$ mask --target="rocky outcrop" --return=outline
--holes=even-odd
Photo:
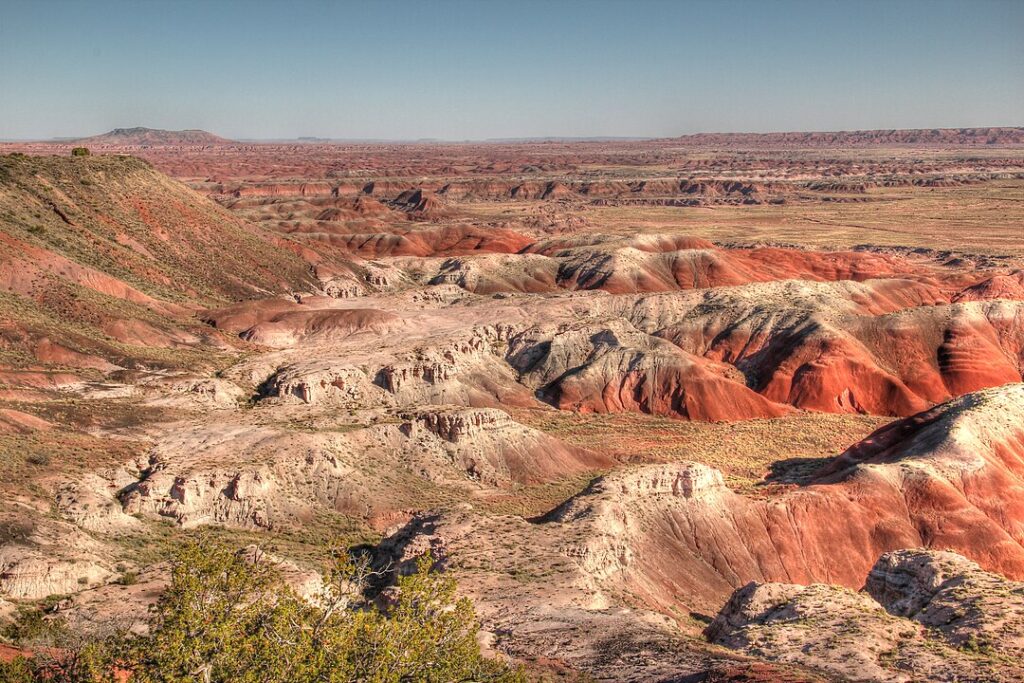
[[[378,335],[389,333],[399,327],[400,317],[392,313],[373,309],[322,309],[295,311],[279,314],[256,324],[240,333],[240,337],[248,341],[276,348],[292,347],[303,341],[312,344],[322,344],[334,342],[359,333]]]
[[[268,468],[238,471],[206,471],[189,475],[172,473],[166,464],[156,462],[145,472],[139,482],[126,488],[122,494],[123,509],[130,514],[150,514],[168,518],[185,528],[212,523],[226,524],[231,526],[271,528],[272,524],[269,508],[272,502],[284,503],[288,502],[278,488],[277,483]]]
[[[366,361],[354,366],[350,357],[334,357],[322,353],[313,361],[296,360],[278,368],[264,384],[263,395],[307,403],[327,402],[366,406],[462,405],[472,407],[495,407],[503,404],[516,406],[535,405],[536,401],[529,390],[517,382],[516,376],[500,354],[513,328],[499,324],[473,327],[442,338],[431,338],[427,341],[414,337],[406,342],[400,337],[394,339],[387,355],[363,355]]]
[[[112,576],[112,572],[98,561],[62,561],[26,548],[6,546],[0,549],[0,592],[15,599],[39,599],[52,595],[68,594],[102,583]]]
[[[518,383],[516,377],[502,356],[503,348],[516,328],[503,324],[476,327],[442,343],[420,344],[411,350],[395,353],[395,360],[379,368],[375,374],[375,383],[389,392],[400,407],[421,404],[450,404],[474,407],[533,406],[536,402],[530,391]]]
[[[491,495],[523,485],[540,484],[612,466],[612,459],[565,443],[542,432],[520,425],[502,410],[428,405],[411,410],[379,412],[374,418],[327,416],[348,411],[324,411],[316,421],[304,422],[305,407],[293,404],[274,408],[295,415],[295,421],[257,427],[248,424],[243,413],[216,416],[207,423],[176,425],[161,434],[137,475],[118,470],[62,484],[58,509],[64,517],[96,531],[112,533],[140,524],[135,515],[162,518],[186,529],[208,524],[251,529],[288,529],[318,514],[337,512],[366,520],[403,511],[403,497],[447,488],[459,491],[460,496]]]
[[[87,473],[71,481],[67,481],[60,485],[56,494],[56,511],[65,519],[88,531],[111,533],[140,526],[140,520],[125,512],[118,496],[120,490],[134,483],[137,479],[121,468],[101,474],[97,473]]]
[[[0,596],[20,600],[36,600],[52,595],[69,594],[102,584],[113,576],[109,548],[72,524],[58,520],[36,519],[23,534],[7,540],[0,547]]]
[[[241,403],[249,397],[246,391],[232,381],[218,377],[159,377],[140,382],[153,396],[146,400],[148,404],[154,406],[177,407],[197,409],[211,409],[230,410],[237,409]]]
[[[506,292],[540,293],[556,291],[558,286],[557,280],[559,265],[556,260],[542,255],[528,254],[507,255],[503,254],[487,254],[470,257],[452,257],[445,260],[430,281],[431,285],[453,284],[474,293],[484,295]]]
[[[312,363],[294,364],[278,369],[263,387],[263,395],[278,398],[287,401],[300,401],[307,404],[317,404],[327,402],[364,407],[395,405],[393,397],[374,383],[368,373],[361,368],[346,364],[343,359],[326,358]]]
[[[400,414],[407,421],[399,428],[408,441],[401,447],[442,451],[472,480],[488,486],[505,487],[515,484],[534,484],[580,473],[609,467],[612,463],[610,458],[573,447],[544,433],[518,424],[504,411],[496,409],[424,408]],[[440,444],[432,444],[430,439],[423,439],[420,431],[426,431],[444,442]]]
[[[987,651],[1018,660],[1024,656],[1024,583],[1009,581],[995,573],[982,571],[977,564],[955,553],[909,549],[884,554],[868,574],[864,589],[891,614],[914,620],[934,632],[941,633],[942,639],[956,648],[971,651]]]
[[[919,550],[903,550],[883,555],[869,573],[865,594],[829,585],[750,584],[736,591],[705,632],[710,641],[778,662],[797,662],[852,681],[1009,681],[1020,680],[1018,663],[1024,654],[1024,585],[981,570],[976,564],[954,553]]]

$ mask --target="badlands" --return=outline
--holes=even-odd
[[[1024,128],[693,136],[658,140],[407,144],[234,142],[208,133],[135,128],[70,143],[0,144],[0,621],[34,610],[88,633],[140,622],[168,582],[167,561],[184,541],[208,534],[241,548],[256,543],[288,562],[290,580],[301,585],[338,548],[361,546],[379,567],[409,568],[426,550],[476,606],[487,653],[521,662],[537,680],[728,681],[1022,681],[1024,673]]]

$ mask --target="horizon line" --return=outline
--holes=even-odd
[[[0,138],[0,143],[43,143],[62,144],[108,135],[114,131],[136,129],[167,133],[200,132],[220,137],[229,143],[235,142],[252,144],[281,142],[332,143],[379,143],[383,144],[448,143],[452,144],[524,142],[650,141],[703,136],[759,136],[805,134],[928,131],[954,131],[1000,129],[1024,129],[1023,123],[1015,125],[977,125],[858,128],[820,128],[796,130],[747,131],[733,131],[719,130],[690,132],[671,135],[555,135],[492,136],[484,138],[398,137],[337,137],[314,135],[254,137],[226,137],[202,128],[154,128],[147,126],[118,126],[101,133],[82,136],[56,136],[45,138]]]

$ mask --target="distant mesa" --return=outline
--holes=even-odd
[[[681,136],[675,139],[684,144],[702,145],[715,144],[763,146],[836,147],[861,146],[910,145],[1010,145],[1024,144],[1024,127],[984,127],[977,128],[894,129],[818,132],[734,133],[704,133]]]
[[[141,127],[117,128],[104,134],[78,139],[76,143],[100,146],[201,146],[234,144],[233,141],[202,130],[190,129],[174,131]]]

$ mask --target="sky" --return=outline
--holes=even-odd
[[[464,140],[501,137],[672,136],[690,133],[1024,125],[1024,0],[701,1],[665,0],[483,0],[235,1],[0,0],[0,139],[38,139],[99,134],[115,127],[200,128],[231,138],[267,139],[301,137]]]

